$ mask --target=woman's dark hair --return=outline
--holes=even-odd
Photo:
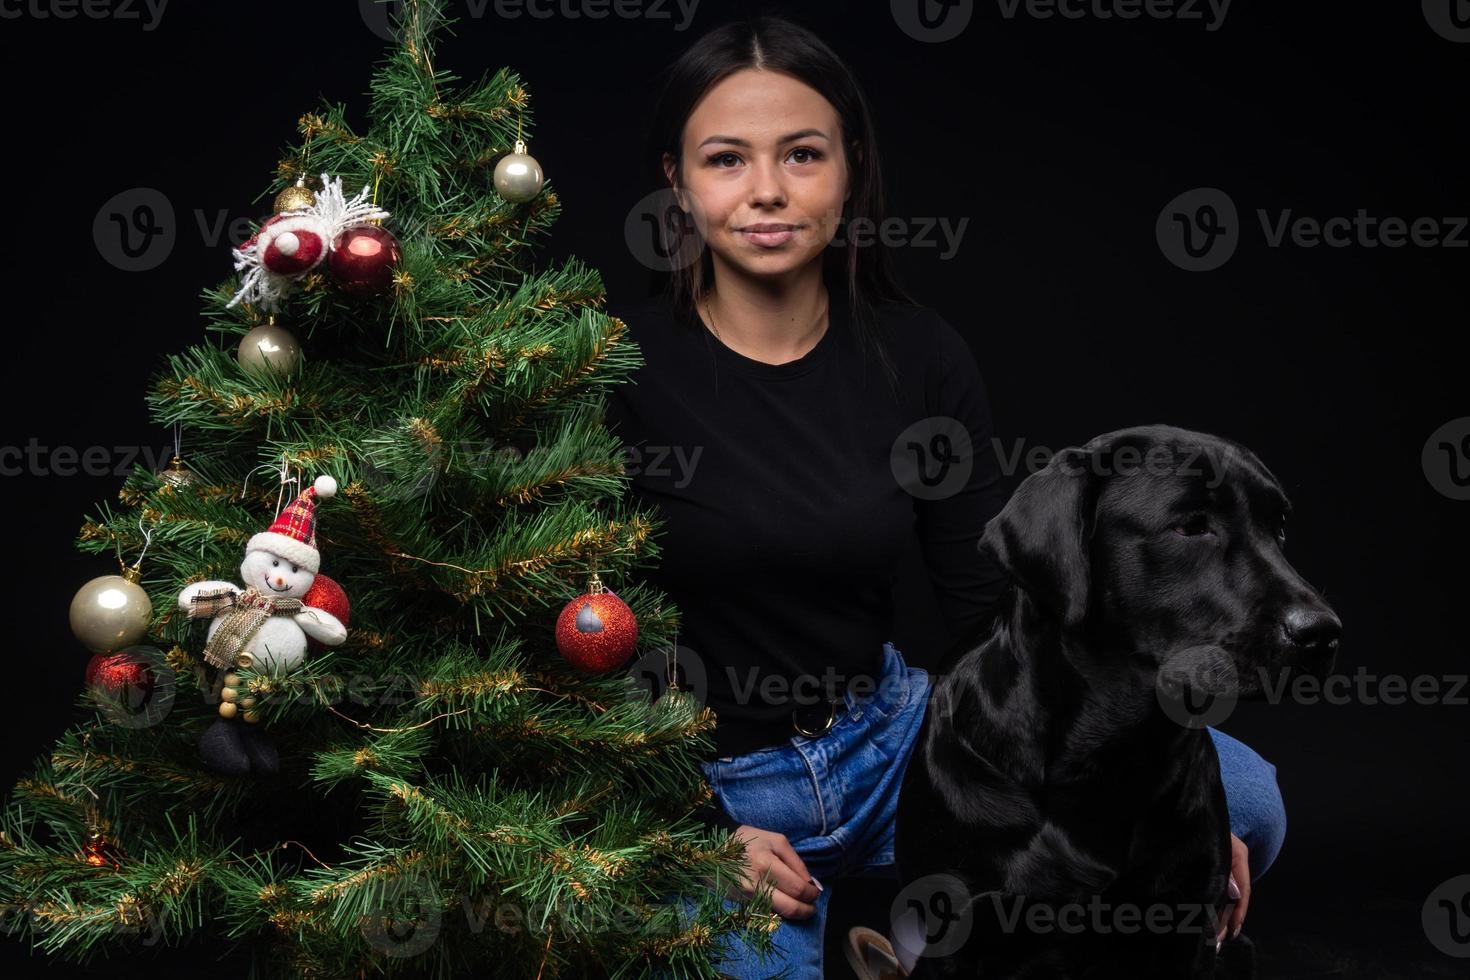
[[[886,216],[878,149],[868,105],[852,72],[831,49],[810,30],[776,15],[756,15],[716,27],[702,36],[667,68],[649,129],[644,158],[652,162],[654,187],[669,187],[661,159],[667,151],[681,168],[684,128],[696,105],[713,86],[735,72],[752,68],[784,72],[814,89],[834,106],[840,119],[851,194],[844,206],[837,233],[844,236],[844,249],[826,248],[823,255],[823,274],[827,284],[844,289],[851,322],[866,364],[869,354],[876,353],[891,388],[895,385],[895,371],[877,324],[876,306],[887,301],[913,302],[899,281],[886,247],[870,237],[858,247],[844,231],[857,218],[868,228],[879,228]],[[698,320],[696,304],[713,283],[713,262],[708,249],[701,247],[698,261],[688,262],[670,272],[656,273],[674,307]],[[661,235],[697,234],[685,220],[676,229],[661,221],[657,223]],[[665,254],[676,254],[680,242],[664,241]]]

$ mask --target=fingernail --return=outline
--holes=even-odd
[[[1238,937],[1243,926],[1242,925],[1238,925],[1234,927],[1231,933],[1230,938],[1234,939],[1234,938]]]
[[[820,891],[824,891],[824,886],[812,876],[809,876],[808,880]]]
[[[1217,939],[1215,949],[1217,954],[1221,951],[1222,945],[1222,941]]]
[[[1241,892],[1232,874],[1229,879],[1228,888],[1229,896],[1231,900],[1239,900],[1241,897]]]

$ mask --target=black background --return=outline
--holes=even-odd
[[[967,336],[987,383],[1002,445],[1059,448],[1121,426],[1162,421],[1228,436],[1254,449],[1286,487],[1297,508],[1287,554],[1334,605],[1346,628],[1338,671],[1441,676],[1465,673],[1466,504],[1434,490],[1420,458],[1428,438],[1465,411],[1464,274],[1470,232],[1454,247],[1269,247],[1256,213],[1448,219],[1465,215],[1464,94],[1470,47],[1438,35],[1417,3],[1235,2],[1217,31],[1201,20],[1005,17],[996,3],[982,3],[958,39],[925,44],[900,31],[886,2],[768,4],[816,29],[860,75],[875,111],[894,215],[968,221],[958,254],[946,260],[934,246],[897,249],[908,286]],[[11,230],[5,236],[4,445],[170,447],[172,435],[148,421],[142,392],[162,357],[203,339],[198,292],[232,274],[227,239],[210,240],[199,224],[254,217],[298,115],[327,96],[364,121],[366,84],[383,46],[355,3],[169,3],[153,31],[134,18],[36,17],[31,0],[1,20]],[[1256,889],[1247,923],[1274,976],[1463,976],[1466,968],[1426,940],[1420,909],[1433,887],[1470,869],[1464,788],[1470,706],[1342,704],[1242,705],[1224,727],[1275,763],[1290,817],[1285,849]],[[533,97],[531,145],[566,207],[545,261],[574,254],[601,271],[612,297],[640,294],[647,275],[623,243],[623,218],[646,191],[639,152],[655,74],[695,37],[741,7],[705,0],[685,30],[672,18],[469,17],[469,4],[435,63],[470,79],[503,64],[519,70]],[[28,473],[0,479],[3,511],[17,544],[6,565],[12,674],[5,722],[3,784],[8,787],[66,726],[87,656],[66,628],[67,604],[81,583],[116,566],[72,550],[83,517],[114,498],[122,477]],[[1214,272],[1183,272],[1164,257],[1154,221],[1174,196],[1199,186],[1223,189],[1240,211],[1238,252]],[[92,228],[107,199],[139,186],[160,190],[175,208],[176,238],[166,260],[146,273],[115,269]],[[943,643],[916,555],[908,565],[896,644],[922,666]],[[836,885],[830,941],[856,919],[883,926],[892,891]],[[139,954],[108,972],[160,971]],[[23,970],[41,966],[9,942],[5,958]],[[830,976],[849,974],[829,940]],[[212,968],[227,976],[245,960],[237,954]]]

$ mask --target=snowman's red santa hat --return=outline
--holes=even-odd
[[[329,475],[321,475],[281,512],[269,529],[251,536],[245,551],[263,550],[289,561],[315,574],[320,569],[320,555],[316,547],[316,501],[328,499],[336,494],[337,481]]]

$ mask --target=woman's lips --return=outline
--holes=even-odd
[[[794,238],[796,228],[788,226],[779,230],[756,230],[742,229],[738,232],[743,235],[754,244],[764,247],[778,247],[786,243]]]

